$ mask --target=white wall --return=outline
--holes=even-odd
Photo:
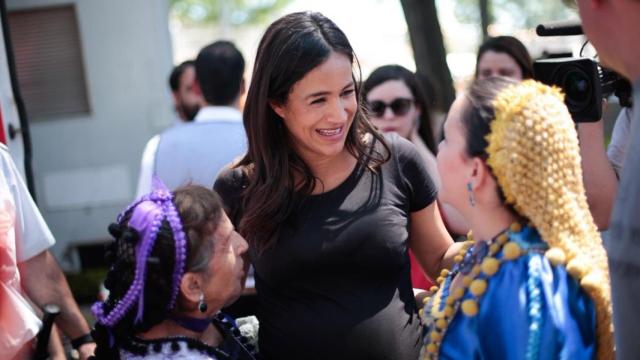
[[[77,260],[68,249],[75,244],[108,240],[107,226],[133,198],[139,169],[140,156],[147,140],[174,121],[167,79],[172,67],[171,43],[168,28],[169,0],[7,0],[8,10],[75,3],[80,34],[91,113],[87,115],[61,117],[31,123],[35,179],[39,206],[58,242],[52,250],[66,269],[77,268]]]

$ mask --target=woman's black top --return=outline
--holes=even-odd
[[[249,254],[254,267],[259,306],[259,346],[262,359],[381,359],[414,360],[418,358],[420,346],[420,326],[410,279],[410,264],[408,254],[409,221],[411,213],[423,209],[436,199],[436,190],[421,157],[412,144],[396,135],[386,137],[391,150],[391,158],[374,173],[360,163],[341,185],[325,193],[305,197],[290,223],[282,224],[280,236],[272,247],[259,254],[254,247],[250,247]],[[241,192],[247,181],[240,169],[230,169],[219,175],[214,187],[223,199],[233,223],[237,228],[242,215]]]

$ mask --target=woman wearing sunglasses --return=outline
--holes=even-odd
[[[431,118],[428,109],[426,97],[414,73],[399,65],[387,65],[375,69],[363,84],[362,94],[371,122],[382,132],[395,132],[414,143],[425,160],[429,173],[438,188],[440,184],[440,179],[438,175],[435,157],[436,150],[435,139],[433,135]]]
[[[369,118],[374,125],[382,132],[395,132],[413,143],[424,160],[429,173],[437,188],[440,188],[440,177],[438,173],[435,155],[436,151],[431,119],[428,109],[426,97],[414,73],[399,65],[387,65],[375,69],[363,84],[362,92]],[[449,232],[458,235],[465,234],[468,228],[465,222],[455,209],[446,204],[440,204],[442,217]],[[411,276],[413,287],[420,289],[429,289],[431,283],[425,276],[414,256],[410,251],[411,265]]]

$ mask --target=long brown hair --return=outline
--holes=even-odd
[[[284,16],[270,25],[260,42],[243,115],[248,139],[248,152],[236,166],[242,169],[249,182],[242,195],[242,218],[239,225],[240,233],[261,252],[275,242],[282,224],[288,221],[303,197],[310,194],[318,181],[307,164],[291,147],[288,132],[282,120],[270,106],[270,102],[286,104],[291,88],[309,72],[321,64],[334,52],[347,56],[352,64],[357,61],[351,45],[343,32],[330,20],[321,14],[313,12],[299,12]],[[359,105],[346,138],[345,147],[355,157],[372,170],[388,160],[390,151],[383,138],[368,121]],[[361,105],[359,84],[354,75],[356,96]],[[381,142],[383,150],[371,149],[371,143]],[[297,184],[294,175],[298,176]],[[370,141],[366,137],[375,139]]]

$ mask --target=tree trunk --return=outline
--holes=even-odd
[[[451,74],[446,62],[446,52],[438,18],[435,0],[401,0],[402,5],[408,27],[416,64],[417,74],[425,90],[438,109],[444,112],[448,110],[455,98],[455,91]]]
[[[488,32],[488,28],[491,22],[491,16],[489,6],[489,0],[479,0],[479,7],[481,20],[482,34],[482,40],[485,41],[489,36]]]

